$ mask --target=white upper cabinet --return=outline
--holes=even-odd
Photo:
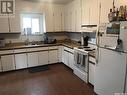
[[[62,6],[55,6],[54,9],[54,15],[53,13],[54,19],[53,18],[54,22],[54,26],[55,32],[57,32],[62,31],[63,27],[63,16],[62,18],[63,14],[63,11]]]
[[[91,0],[90,11],[90,24],[98,25],[99,21],[99,6],[100,8],[99,1],[97,0]]]
[[[101,3],[101,11],[100,22],[103,23],[107,23],[108,21],[108,14],[110,11],[110,7],[111,9],[113,5],[112,4],[112,0],[102,0],[98,1]]]
[[[90,24],[90,0],[82,0],[82,23],[83,25],[88,24]]]
[[[81,25],[81,1],[80,0],[76,0],[66,5],[65,6],[65,23],[64,21],[65,27],[65,31],[70,32],[76,32],[80,31]]]
[[[64,26],[64,14],[63,5],[58,5],[50,4],[52,5],[47,5],[46,8],[45,12],[46,22],[46,32],[56,32],[65,31],[63,30]]]
[[[46,32],[53,32],[54,30],[54,21],[53,20],[54,16],[53,9],[53,5],[47,5],[45,10],[45,14],[46,28]]]
[[[16,12],[15,16],[14,17],[10,17],[10,29],[11,33],[21,33],[20,22],[20,14]]]
[[[0,33],[8,33],[9,31],[8,19],[6,18],[0,18]]]
[[[99,21],[99,1],[97,0],[82,0],[82,23],[83,25],[92,24],[96,24],[97,25]]]

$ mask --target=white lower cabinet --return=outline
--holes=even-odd
[[[89,83],[92,83],[90,84],[94,85],[94,71],[95,65],[89,62]]]
[[[40,51],[42,52],[38,52],[38,65],[44,65],[48,64],[48,51]]]
[[[69,61],[68,59],[69,63],[69,67],[72,69],[74,69],[74,54],[70,53],[69,54]]]
[[[72,69],[74,69],[74,58],[73,49],[72,49],[65,47],[64,50],[64,64]]]
[[[58,50],[49,50],[49,64],[53,63],[57,63],[58,61]]]
[[[28,53],[28,57],[27,55],[28,61],[28,67],[31,67],[38,66],[38,53],[36,52],[32,52],[34,53]]]
[[[3,71],[6,71],[15,70],[14,56],[15,55],[4,55],[6,56],[1,56],[1,60]]]
[[[67,66],[69,66],[69,62],[68,59],[69,61],[69,56],[68,52],[64,50],[64,64]]]
[[[27,68],[27,54],[25,53],[21,54],[15,54],[15,59],[16,69],[20,69]]]
[[[63,55],[63,46],[59,46],[58,53],[58,58],[59,62],[64,62],[62,61]]]

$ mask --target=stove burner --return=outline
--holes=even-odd
[[[91,47],[85,46],[82,46],[78,47],[78,49],[90,48]]]

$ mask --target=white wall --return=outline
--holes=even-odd
[[[52,8],[52,6],[64,6],[62,5],[48,3],[32,2],[29,0],[28,1],[22,0],[15,0],[15,21],[14,19],[10,19],[14,22],[11,26],[12,27],[11,31],[14,31],[13,28],[17,30],[15,31],[21,31],[21,28],[20,15],[22,12],[27,12],[40,13],[45,14],[47,10],[47,6],[48,8]],[[29,39],[31,41],[42,41],[43,39],[43,35],[35,36],[23,36],[19,34],[0,34],[0,38],[4,38],[6,39],[6,43],[9,43],[10,41],[13,42],[23,42],[27,39]],[[1,22],[0,24],[2,24]]]

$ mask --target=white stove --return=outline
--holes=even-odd
[[[80,78],[87,83],[88,81],[88,65],[89,67],[88,62],[88,56],[89,52],[94,52],[92,51],[96,49],[89,47],[81,46],[79,47],[75,47],[74,50],[74,62],[75,60],[74,67],[74,74],[75,74]]]

